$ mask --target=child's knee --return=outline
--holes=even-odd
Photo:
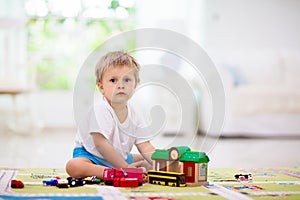
[[[75,178],[80,177],[81,165],[78,159],[74,159],[74,158],[70,160],[69,160],[66,165],[65,170],[66,168],[66,171],[70,176]]]

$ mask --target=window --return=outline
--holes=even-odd
[[[205,163],[204,162],[201,166],[200,164],[200,176],[205,176],[207,171],[207,168]]]
[[[62,1],[58,0],[26,0],[25,7],[27,18],[27,39],[28,61],[36,70],[36,82],[39,89],[46,90],[68,90],[73,88],[77,73],[87,56],[111,35],[120,32],[134,29],[135,4],[134,0],[66,0]]]
[[[192,167],[188,167],[188,174],[187,175],[188,177],[193,176],[192,170],[193,171]]]

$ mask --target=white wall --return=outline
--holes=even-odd
[[[295,79],[300,76],[300,1],[296,0],[229,0],[225,1],[211,0],[205,2],[206,7],[205,26],[204,46],[217,64],[225,81],[225,85],[227,88],[227,117],[224,129],[229,132],[237,132],[237,134],[249,133],[274,135],[283,134],[299,134],[300,130],[299,120],[300,116],[299,109],[299,103],[300,92],[297,86],[300,82]],[[233,79],[239,82],[239,85],[232,85]]]
[[[253,48],[300,48],[300,0],[228,0],[224,1],[218,0],[207,0],[206,3],[205,30],[206,30],[204,46],[208,48],[242,49]]]
[[[23,1],[14,0],[10,1],[0,0],[0,84],[4,82],[26,84],[27,79],[26,74],[27,76],[26,55],[27,57],[26,44],[26,31],[25,27],[26,23],[25,18],[25,13],[23,7]]]

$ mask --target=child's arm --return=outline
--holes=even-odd
[[[91,133],[93,137],[94,142],[97,149],[106,160],[110,163],[116,168],[120,168],[137,167],[142,166],[140,165],[144,162],[142,161],[136,162],[129,165],[119,154],[114,148],[102,134],[98,133]]]
[[[136,146],[138,150],[145,159],[146,161],[147,159],[148,163],[152,165],[152,161],[153,161],[151,158],[152,155],[155,150],[155,148],[153,146],[150,141],[148,141],[141,143],[136,145]]]

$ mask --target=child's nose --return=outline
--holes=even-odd
[[[124,88],[124,84],[123,81],[119,81],[117,85],[118,89],[123,88]]]

